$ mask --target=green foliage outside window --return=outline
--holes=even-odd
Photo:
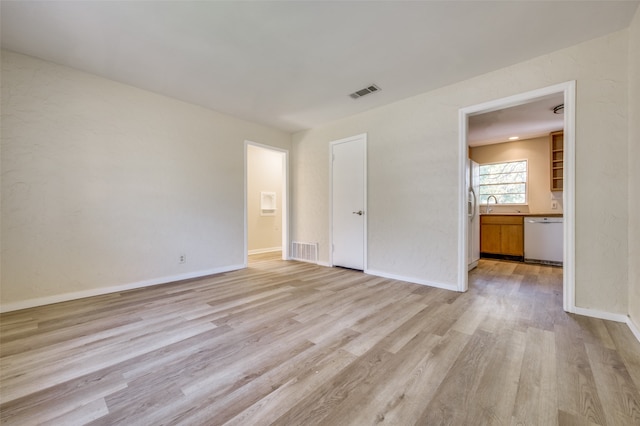
[[[479,203],[486,204],[488,197],[494,195],[497,199],[499,204],[527,204],[527,160],[500,163],[486,164],[480,166],[479,195]]]

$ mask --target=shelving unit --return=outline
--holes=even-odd
[[[558,131],[550,133],[550,191],[563,191],[563,131]]]

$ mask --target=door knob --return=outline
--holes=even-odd
[[[357,214],[357,215],[361,216],[365,213],[361,210],[352,212],[353,214]]]

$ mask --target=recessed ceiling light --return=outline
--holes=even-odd
[[[517,140],[520,138],[517,136],[511,136],[513,137],[509,137],[508,140],[512,141]]]

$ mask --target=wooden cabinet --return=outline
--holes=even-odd
[[[563,191],[563,131],[559,131],[550,133],[550,191]]]
[[[524,228],[523,216],[489,215],[482,215],[480,223],[480,248],[481,254],[485,257],[500,257],[517,259],[522,260],[524,256]]]

